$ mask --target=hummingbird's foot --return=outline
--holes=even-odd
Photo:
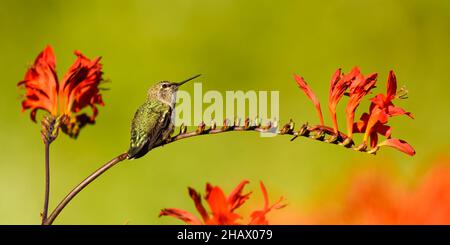
[[[164,140],[163,141],[163,145],[167,144],[171,142],[176,138],[174,137],[170,136]]]

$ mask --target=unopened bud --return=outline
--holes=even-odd
[[[234,125],[232,126],[239,127],[240,125],[241,119],[240,118],[236,118],[234,121]]]
[[[244,127],[247,128],[250,126],[250,119],[248,118],[246,118],[244,123]]]
[[[204,132],[205,128],[205,126],[206,126],[204,122],[202,121],[197,128],[196,132],[199,133],[200,133]]]
[[[187,132],[187,128],[184,124],[183,122],[180,127],[180,134],[185,134]]]
[[[348,148],[349,148],[354,145],[354,144],[353,140],[349,137],[347,137],[342,143],[342,145]]]
[[[367,144],[363,142],[362,144],[357,147],[353,148],[357,151],[362,151],[362,152],[366,151],[367,147]]]
[[[261,119],[259,118],[255,118],[255,122],[254,122],[256,127],[261,127]]]
[[[229,124],[229,120],[227,119],[226,118],[223,122],[222,130],[223,129],[224,130],[228,128]]]

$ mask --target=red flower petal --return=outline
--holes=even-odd
[[[372,110],[373,107],[377,106],[381,108],[386,108],[387,106],[386,101],[387,103],[387,97],[386,99],[385,95],[380,93],[381,94],[377,94],[375,97],[370,100],[371,102],[371,104],[369,110]]]
[[[329,97],[329,101],[328,105],[332,120],[333,124],[334,133],[338,133],[339,132],[338,128],[336,112],[336,108],[339,101],[345,93],[345,92],[351,84],[351,80],[347,80],[344,78],[346,77],[341,74],[341,69],[338,69],[333,76],[330,83]]]
[[[411,113],[406,111],[402,108],[394,106],[395,105],[391,105],[387,107],[388,112],[389,116],[391,116],[406,115],[412,119],[414,119],[414,115]]]
[[[88,106],[92,107],[93,113],[90,117],[85,114],[71,118],[75,118],[71,125],[67,125],[63,126],[63,131],[72,137],[76,138],[81,128],[88,124],[93,124],[98,113],[97,105],[104,105],[100,91],[99,86],[102,81],[102,67],[100,63],[100,56],[91,60],[86,57],[78,51],[75,51],[75,55],[77,55],[77,59],[64,76],[60,86],[60,98],[63,105],[63,113],[70,116],[74,113],[78,113],[84,108]],[[79,121],[78,119],[83,119],[83,121]]]
[[[384,136],[385,137],[390,138],[391,136],[392,131],[392,127],[379,123],[375,125],[374,130],[375,131],[379,134]]]
[[[353,81],[350,87],[350,96],[349,101],[346,108],[346,115],[348,131],[348,135],[351,139],[353,131],[353,125],[355,113],[356,109],[359,105],[364,96],[368,94],[372,88],[374,88],[376,83],[377,75],[378,74],[374,73],[366,77],[365,77],[360,74],[357,79]]]
[[[394,99],[396,95],[397,91],[397,82],[396,77],[394,73],[395,72],[391,70],[389,73],[388,77],[387,88],[387,98],[390,100]]]
[[[323,117],[319,100],[317,98],[313,92],[307,84],[303,77],[294,74],[294,78],[296,81],[298,85],[304,92],[307,96],[313,103],[315,107],[321,123],[321,125],[324,125],[324,121]]]
[[[411,156],[415,155],[415,151],[414,148],[405,141],[400,139],[391,138],[384,141],[377,145],[380,146],[389,146],[397,149]]]
[[[351,71],[347,74],[344,77],[345,80],[353,80],[355,79],[361,74],[360,69],[358,66],[354,66],[356,67],[353,67]]]
[[[350,86],[349,88],[351,93],[356,88],[358,84],[356,80],[357,79],[361,80],[363,77],[360,71],[360,68],[355,66],[355,67],[351,68],[353,69],[347,74],[343,76],[345,77],[343,79],[350,82]]]
[[[31,119],[35,121],[36,110],[41,109],[47,111],[53,115],[57,115],[57,104],[58,80],[55,71],[55,57],[51,46],[46,46],[46,48],[39,54],[34,63],[27,71],[24,80],[18,83],[17,85],[26,89],[25,99],[22,103],[22,110],[31,109]]]
[[[213,216],[208,222],[208,224],[235,224],[236,219],[240,218],[240,216],[230,211],[228,203],[224,193],[221,188],[217,187],[213,187],[209,185],[208,190],[207,196],[206,198]]]
[[[378,133],[376,131],[372,131],[370,134],[370,146],[372,147],[376,147],[378,142]]]
[[[260,187],[263,194],[264,200],[264,210],[270,209],[269,208],[269,200],[268,196],[267,191],[262,181],[260,181]]]
[[[286,204],[280,204],[283,200],[284,198],[282,197],[275,203],[271,206],[270,207],[267,191],[262,181],[260,181],[260,187],[263,194],[264,200],[264,208],[261,210],[257,210],[251,213],[251,220],[249,224],[252,225],[268,225],[268,222],[266,218],[266,214],[273,209],[280,209],[286,206]]]
[[[374,127],[379,123],[383,124],[387,122],[388,117],[386,113],[382,110],[377,107],[371,111],[371,113],[369,119],[368,119],[365,131],[364,139],[363,139],[365,143],[366,143],[368,139],[372,132],[376,132]]]
[[[65,111],[68,115],[71,112],[77,112],[87,106],[95,107],[95,104],[103,104],[98,86],[99,86],[102,80],[102,67],[100,63],[100,56],[91,61],[78,51],[75,51],[75,55],[77,55],[77,59],[73,65],[71,66],[61,82],[60,92],[67,101]]]
[[[161,210],[159,217],[164,216],[171,216],[173,217],[181,220],[188,224],[193,225],[200,225],[202,224],[199,219],[198,219],[192,214],[186,211],[180,209],[172,208],[169,208]]]
[[[194,188],[189,187],[188,189],[190,197],[191,197],[195,204],[195,206],[197,210],[200,214],[205,223],[209,220],[209,216],[205,208],[202,203],[200,194],[193,189]]]
[[[250,182],[248,180],[244,180],[230,193],[227,199],[227,201],[230,206],[230,211],[233,211],[241,206],[245,201],[249,199],[249,194],[250,196],[251,192],[243,195],[242,193],[244,186]]]
[[[330,81],[329,95],[331,95],[335,89],[338,82],[342,80],[342,75],[341,68],[340,68],[336,70],[332,77]]]
[[[360,121],[357,122],[353,124],[353,127],[352,132],[355,133],[364,133],[366,129],[367,124],[370,117],[371,116],[367,113],[363,113],[360,118]]]
[[[217,187],[212,187],[207,197],[207,200],[211,210],[213,214],[227,213],[228,209],[226,198],[224,193],[221,188]]]

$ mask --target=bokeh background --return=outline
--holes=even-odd
[[[129,124],[135,110],[145,98],[147,88],[158,80],[179,80],[202,72],[203,90],[280,90],[281,121],[294,118],[296,122],[319,122],[312,105],[296,86],[292,78],[294,72],[305,77],[322,102],[325,112],[329,80],[334,70],[341,66],[346,72],[357,64],[366,73],[379,72],[380,79],[377,91],[384,91],[388,71],[394,68],[400,85],[407,85],[410,99],[396,103],[415,114],[416,119],[393,118],[394,136],[406,140],[415,147],[417,154],[413,158],[392,149],[384,149],[376,156],[354,152],[338,147],[306,139],[290,142],[287,137],[261,138],[255,133],[234,133],[193,138],[156,149],[142,159],[121,163],[85,189],[61,214],[55,224],[181,224],[176,219],[156,217],[162,207],[176,207],[194,211],[193,203],[188,196],[186,187],[191,186],[203,191],[206,181],[218,185],[228,192],[243,179],[250,180],[249,190],[255,191],[247,209],[263,205],[257,181],[263,180],[273,200],[283,194],[290,205],[276,212],[281,216],[290,217],[289,223],[302,223],[291,218],[319,212],[321,206],[334,207],[345,205],[345,196],[352,179],[359,172],[381,171],[406,188],[416,187],[439,157],[445,156],[450,148],[449,114],[450,22],[450,1],[337,0],[333,1],[115,1],[84,0],[69,1],[10,1],[0,0],[0,69],[1,73],[0,94],[0,224],[38,224],[43,201],[44,181],[44,147],[40,138],[40,125],[31,123],[28,113],[21,113],[21,92],[16,86],[41,50],[50,43],[56,52],[58,75],[62,76],[75,59],[73,52],[77,48],[89,57],[101,56],[106,78],[111,80],[103,97],[106,104],[100,111],[96,125],[84,128],[76,141],[62,134],[51,146],[51,209],[73,187],[100,165],[127,149],[129,142]],[[359,109],[367,110],[367,101]],[[188,85],[185,90],[192,91],[193,85]]]

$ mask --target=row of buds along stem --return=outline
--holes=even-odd
[[[246,131],[269,132],[274,132],[280,135],[288,135],[295,136],[290,140],[292,141],[301,136],[320,141],[344,146],[356,150],[371,153],[375,153],[374,149],[369,150],[365,149],[360,149],[351,145],[346,144],[348,136],[342,133],[338,134],[339,135],[334,134],[333,129],[325,126],[315,125],[317,126],[309,126],[308,123],[303,124],[297,131],[295,128],[295,123],[292,119],[277,131],[275,131],[277,125],[277,121],[269,121],[263,126],[260,119],[251,120],[246,118],[243,125],[239,124],[240,120],[235,120],[234,124],[230,125],[230,120],[226,119],[223,122],[223,126],[218,129],[216,122],[212,120],[208,129],[204,122],[201,122],[194,131],[190,132],[187,131],[187,125],[181,124],[179,134],[173,137],[172,140],[176,140],[178,137],[183,138],[197,135],[208,134],[214,134],[231,131]]]
[[[268,121],[264,126],[261,122],[261,119],[257,118],[255,120],[251,120],[247,117],[242,125],[242,119],[237,119],[230,123],[232,121],[228,119],[224,120],[222,125],[219,129],[215,120],[212,120],[208,129],[205,122],[201,121],[194,132],[187,132],[187,125],[181,124],[178,136],[195,133],[196,134],[201,134],[216,133],[230,131],[243,131],[250,130],[262,132],[269,132],[275,130],[277,127],[277,121]]]

